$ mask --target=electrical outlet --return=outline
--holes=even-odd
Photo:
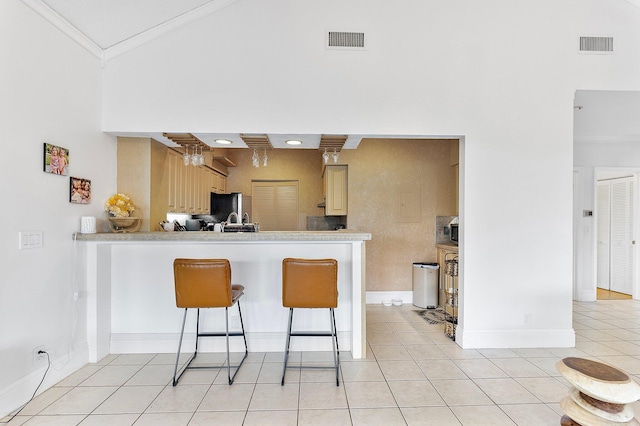
[[[42,351],[46,351],[46,350],[45,346],[39,346],[35,348],[34,348],[32,352],[33,365],[38,365],[46,363],[48,358],[47,354],[41,353],[38,352]]]
[[[524,312],[522,321],[523,325],[531,325],[531,313],[525,313]]]

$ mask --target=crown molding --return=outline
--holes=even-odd
[[[103,59],[103,51],[100,47],[48,6],[39,0],[22,0],[25,4],[31,8],[73,40],[99,59]]]
[[[106,61],[127,52],[151,41],[173,30],[186,25],[223,9],[240,0],[215,0],[170,20],[160,24],[132,37],[114,45],[104,50],[103,60]]]
[[[129,51],[147,43],[171,31],[214,13],[215,13],[240,0],[214,0],[197,8],[142,32],[105,49],[100,47],[47,5],[40,0],[21,0],[27,5],[60,30],[96,57],[100,59],[104,65],[106,61]]]

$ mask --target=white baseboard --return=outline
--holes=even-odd
[[[139,353],[176,353],[180,333],[151,333],[147,334],[129,333],[112,333],[110,344],[110,354]],[[286,333],[252,333],[246,332],[249,352],[283,352],[285,348]],[[331,351],[332,347],[330,338],[304,337],[293,337],[291,341],[291,351]],[[206,352],[226,352],[225,338],[219,338],[201,339],[199,345],[199,351]],[[340,350],[351,351],[351,332],[343,331],[338,331],[338,341]],[[195,333],[186,333],[182,345],[181,352],[189,352],[195,349]],[[241,337],[230,337],[230,352],[244,352],[244,345]]]
[[[0,418],[12,413],[23,405],[28,402],[45,374],[47,367],[44,365],[15,382],[0,390]],[[88,345],[84,346],[51,359],[52,366],[49,369],[43,382],[38,391],[38,395],[73,373],[88,363]]]
[[[592,290],[580,290],[576,295],[576,301],[583,302],[595,302],[596,300],[596,294],[597,293]]]
[[[494,348],[540,348],[549,347],[568,348],[575,347],[575,333],[573,329],[554,330],[542,329],[493,330],[466,330],[459,326],[456,331],[456,343],[465,349]]]
[[[408,304],[412,303],[413,293],[412,291],[366,291],[366,304],[380,304],[384,301],[390,301],[394,299],[400,299],[404,304]]]

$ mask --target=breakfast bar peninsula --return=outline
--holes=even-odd
[[[170,353],[176,351],[183,311],[176,307],[173,274],[173,259],[178,258],[229,258],[232,270],[232,282],[245,285],[245,294],[240,302],[250,352],[279,352],[284,351],[288,310],[281,305],[282,259],[289,257],[310,258],[333,258],[338,260],[338,307],[335,312],[340,349],[352,352],[354,358],[365,358],[365,242],[371,239],[371,234],[347,230],[332,231],[260,232],[154,232],[75,234],[81,289],[80,295],[86,297],[87,307],[89,358],[92,363],[111,353]],[[329,317],[324,310],[301,310],[294,318],[294,328],[312,331],[329,328]],[[201,329],[224,330],[224,309],[201,310]],[[293,351],[330,350],[331,340],[298,338],[291,341]],[[221,352],[225,350],[224,339],[205,339],[198,349],[205,352]],[[238,310],[233,306],[229,310],[231,330],[239,328]],[[188,315],[186,330],[195,331],[195,310]],[[241,339],[231,339],[231,351],[241,351]],[[195,339],[192,333],[184,338],[193,346]],[[191,350],[188,345],[183,351]]]

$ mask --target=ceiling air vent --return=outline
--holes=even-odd
[[[586,37],[579,37],[579,49],[581,53],[613,53],[613,37],[592,37],[594,36]]]
[[[365,49],[365,34],[362,32],[347,32],[327,31],[327,43],[326,47],[329,49]]]

